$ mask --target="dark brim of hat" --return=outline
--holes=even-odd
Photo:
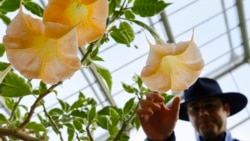
[[[189,121],[188,114],[187,115],[187,110],[186,106],[188,102],[190,102],[203,99],[210,97],[218,97],[222,99],[224,101],[229,103],[230,105],[230,115],[228,116],[231,116],[237,113],[243,109],[247,104],[248,100],[247,99],[243,94],[234,92],[229,92],[231,93],[226,93],[215,95],[211,95],[200,98],[194,99],[191,100],[193,101],[186,101],[180,104],[180,108],[179,119],[187,121]]]

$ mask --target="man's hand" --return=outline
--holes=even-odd
[[[137,110],[137,115],[140,121],[142,127],[144,131],[148,138],[154,141],[155,140],[160,141],[166,139],[172,134],[179,116],[180,101],[180,97],[175,97],[173,101],[172,107],[171,109],[167,107],[164,103],[164,98],[157,92],[151,92],[146,96],[146,100],[141,100],[140,104],[141,108]]]

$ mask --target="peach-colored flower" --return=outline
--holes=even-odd
[[[173,43],[171,44],[164,43],[161,39],[161,42],[155,45],[150,44],[150,49],[148,58],[146,64],[141,73],[141,77],[144,83],[149,89],[161,92],[165,92],[169,90],[176,91],[182,91],[188,88],[198,77],[204,65],[204,62],[202,58],[201,54],[192,37],[191,41],[183,42],[176,44]]]
[[[98,39],[99,38],[105,33],[106,29],[106,21],[108,14],[108,0],[50,0],[47,6],[44,11],[43,18],[44,21],[55,22],[67,25],[77,25],[78,44],[79,46],[83,46]]]
[[[22,7],[16,16],[7,28],[6,34],[3,39],[3,43],[6,50],[7,55],[8,59],[15,69],[16,69],[23,75],[28,78],[42,79],[45,83],[53,84],[63,80],[69,77],[76,71],[81,67],[80,59],[77,57],[78,51],[77,37],[75,27],[63,25],[62,24],[47,22],[42,22],[41,20],[33,18],[22,12]]]

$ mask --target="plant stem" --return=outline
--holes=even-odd
[[[87,52],[85,51],[86,49],[82,47],[79,48],[80,52],[83,56],[83,58],[81,60],[81,64],[83,64],[86,60],[91,52],[92,52],[95,42],[94,42],[90,44],[88,49]]]
[[[18,128],[18,130],[22,130],[26,125],[27,124],[29,123],[32,116],[37,106],[44,97],[48,94],[53,91],[53,89],[62,83],[63,82],[59,82],[59,83],[53,85],[47,90],[41,93],[34,103],[32,104],[34,105],[32,105],[27,117],[23,122]]]
[[[127,120],[123,122],[121,128],[113,140],[113,141],[117,141],[121,139],[120,138],[123,133],[127,128],[127,126],[128,126],[135,115],[137,108],[138,110],[139,104],[140,103],[138,103],[135,108],[133,112]]]
[[[17,131],[12,129],[0,128],[0,137],[3,138],[3,136],[10,136],[26,141],[44,141],[44,139],[42,138],[33,137],[21,131]]]
[[[90,141],[94,141],[90,131],[89,129],[90,125],[87,125],[86,129],[87,133],[88,136]]]
[[[43,109],[43,110],[48,119],[51,124],[53,130],[58,134],[59,134],[60,140],[63,141],[64,141],[62,135],[62,134],[59,129],[57,125],[56,125],[54,121],[49,114],[46,109],[45,105],[43,104],[42,103]]]
[[[8,125],[7,123],[6,128],[8,128],[9,124],[10,123],[11,123],[13,119],[18,106],[21,101],[22,97],[21,96],[15,104],[12,110],[9,120]]]

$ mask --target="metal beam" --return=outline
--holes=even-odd
[[[226,27],[227,33],[229,44],[230,50],[231,48],[232,53],[234,53],[233,50],[232,37],[231,37],[229,24],[227,16],[226,8],[224,0],[221,0],[223,12],[223,15]]]
[[[109,89],[108,89],[106,84],[105,84],[103,79],[97,71],[96,66],[92,63],[90,66],[90,68],[92,72],[95,77],[98,84],[100,85],[101,89],[103,92],[105,96],[111,105],[115,106],[116,104],[113,98]]]
[[[229,128],[229,130],[233,130],[233,129],[238,127],[239,126],[243,124],[249,120],[250,120],[250,116],[247,117],[240,121],[236,124],[233,126]]]
[[[107,98],[107,101],[112,105],[116,105],[115,101],[112,96],[110,90],[108,89],[106,84],[105,84],[103,79],[97,71],[96,67],[94,63],[93,63],[89,65],[91,72],[95,78],[101,89],[101,90],[106,98]],[[82,47],[79,48],[81,54],[84,56],[85,53],[86,55],[86,49]]]
[[[247,62],[245,62],[243,57],[239,57],[238,59],[231,60],[233,61],[230,63],[226,63],[226,64],[219,67],[214,70],[216,71],[213,71],[208,74],[206,74],[206,77],[208,77],[216,79],[220,78],[225,75],[229,72],[234,70],[236,69],[245,63]]]
[[[250,60],[250,56],[249,45],[247,29],[245,17],[243,4],[243,0],[235,0],[236,2],[237,10],[238,12],[239,24],[241,32],[242,39],[242,43],[244,47],[245,59],[245,61],[249,62]]]

